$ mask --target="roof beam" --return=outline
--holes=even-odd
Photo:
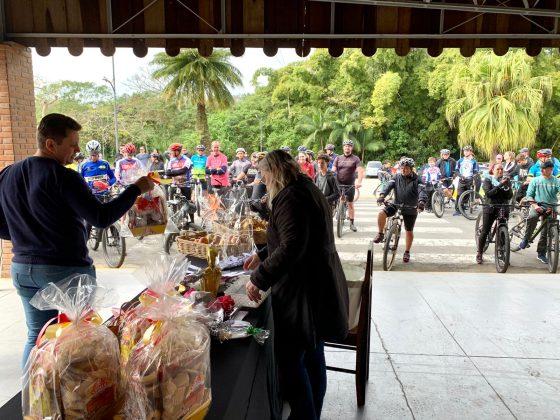
[[[318,0],[311,0],[309,1],[336,3],[357,4],[382,7],[390,7],[411,8],[439,10],[460,11],[475,13],[483,13],[513,15],[553,17],[560,17],[560,11],[549,9],[540,9],[487,6],[469,6],[464,4],[448,3],[427,3],[408,0]]]

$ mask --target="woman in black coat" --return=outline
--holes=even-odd
[[[326,373],[323,341],[344,339],[348,330],[348,294],[345,276],[335,246],[329,205],[325,197],[309,178],[301,172],[297,163],[288,153],[276,150],[269,153],[259,165],[264,182],[267,186],[270,215],[268,230],[268,246],[248,259],[243,267],[247,270],[255,269],[251,275],[251,281],[247,283],[247,296],[254,301],[261,300],[260,292],[272,287],[271,295],[275,326],[275,353],[286,398],[291,406],[291,418],[304,419],[316,419],[320,417],[326,386]]]

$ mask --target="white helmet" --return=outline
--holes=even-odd
[[[86,149],[89,154],[99,154],[101,151],[101,145],[98,141],[94,140],[90,140],[86,145]]]

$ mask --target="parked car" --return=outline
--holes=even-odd
[[[369,161],[366,166],[366,170],[365,172],[366,178],[375,177],[377,177],[379,171],[382,167],[382,162],[380,161]]]

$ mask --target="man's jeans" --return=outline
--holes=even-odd
[[[25,314],[28,333],[22,360],[22,368],[24,368],[30,352],[36,342],[39,333],[46,322],[58,315],[58,311],[54,310],[41,311],[33,306],[29,303],[33,296],[50,282],[57,283],[74,274],[86,274],[96,277],[95,266],[83,266],[77,267],[67,266],[45,265],[12,263],[11,268],[11,274],[13,283],[22,301]]]

